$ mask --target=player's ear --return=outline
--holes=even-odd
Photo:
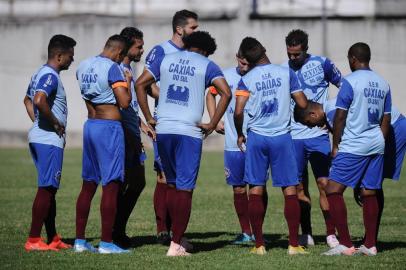
[[[176,33],[180,36],[184,35],[183,34],[183,28],[180,26],[176,26]]]

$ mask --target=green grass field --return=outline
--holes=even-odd
[[[130,254],[116,255],[88,254],[90,253],[75,254],[71,251],[26,253],[23,248],[30,226],[32,201],[36,191],[36,172],[27,149],[0,149],[0,244],[0,269],[174,269],[308,269],[312,268],[371,269],[405,269],[406,261],[406,175],[404,170],[399,184],[386,179],[384,186],[386,198],[384,215],[382,221],[378,257],[323,257],[319,254],[327,249],[324,243],[324,224],[316,195],[315,184],[311,182],[311,192],[313,200],[313,231],[317,242],[315,247],[310,248],[311,255],[298,257],[290,257],[286,254],[287,242],[287,228],[283,214],[283,198],[279,189],[269,187],[270,196],[268,210],[264,225],[265,236],[270,242],[266,257],[248,254],[249,247],[231,245],[230,242],[240,230],[233,206],[231,190],[224,182],[222,152],[208,152],[203,155],[197,188],[194,194],[192,214],[186,235],[195,246],[195,253],[189,258],[166,258],[167,247],[155,244],[155,225],[152,202],[152,196],[155,185],[155,178],[150,154],[146,164],[147,176],[147,185],[129,221],[128,232],[135,244]],[[65,155],[61,186],[57,196],[57,227],[60,234],[69,242],[73,242],[75,235],[75,202],[81,187],[81,150],[67,150]],[[362,211],[352,200],[352,190],[346,192],[350,231],[356,242],[363,234]],[[100,231],[100,217],[99,213],[100,189],[94,199],[87,228],[87,236],[95,244],[99,243]]]

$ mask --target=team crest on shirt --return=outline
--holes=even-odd
[[[184,106],[188,106],[189,96],[190,89],[185,86],[176,86],[173,84],[171,84],[168,89],[167,94],[166,102],[168,103],[172,103]]]
[[[298,76],[301,82],[302,82],[307,86],[314,92],[312,93],[316,93],[318,88],[317,87],[313,87],[311,86],[316,86],[320,84],[324,79],[324,70],[322,65],[320,61],[314,60],[310,60],[312,61],[309,61],[304,65],[302,67],[298,72]]]
[[[261,116],[270,117],[268,116],[274,115],[278,115],[278,99],[276,98],[274,98],[271,100],[262,101],[261,106]]]
[[[379,124],[379,110],[376,108],[371,107],[369,108],[368,109],[368,122],[371,124]]]
[[[231,173],[230,169],[228,167],[224,167],[225,177],[228,178],[230,177]]]

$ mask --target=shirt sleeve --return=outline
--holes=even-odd
[[[156,82],[160,80],[160,70],[161,64],[165,56],[165,54],[156,54],[153,61],[151,61],[149,65],[146,65],[146,70],[148,70],[154,78]]]
[[[161,45],[157,45],[149,52],[146,58],[145,65],[148,69],[152,63],[158,59],[162,59],[165,54],[164,50]]]
[[[49,73],[42,75],[38,81],[37,86],[36,84],[35,92],[40,91],[46,93],[47,96],[56,93],[58,86],[58,79],[56,75],[52,73]]]
[[[338,87],[340,87],[340,84],[342,77],[341,73],[331,60],[327,58],[325,62],[324,63],[324,68],[325,78],[330,82]]]
[[[354,92],[353,94],[353,89],[349,82],[347,80],[343,79],[342,78],[341,85],[340,90],[339,90],[336,103],[336,108],[345,109],[343,110],[348,110],[353,100]]]
[[[238,84],[237,89],[235,92],[235,96],[249,96],[250,94],[248,87],[247,87],[242,78],[241,78]]]
[[[391,113],[392,108],[392,104],[391,93],[390,88],[385,98],[384,109],[384,114],[388,114]]]
[[[122,70],[117,63],[114,63],[110,68],[108,72],[108,82],[109,84],[113,89],[119,87],[123,87],[127,88],[128,87]]]
[[[205,81],[206,87],[210,86],[215,79],[220,78],[225,76],[219,67],[219,66],[214,63],[215,62],[210,61],[206,69]]]
[[[290,89],[290,93],[294,93],[297,92],[302,91],[302,90],[299,83],[296,73],[290,68],[289,67]]]

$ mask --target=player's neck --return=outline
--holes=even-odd
[[[122,63],[125,65],[130,65],[131,63],[131,59],[130,61],[129,57],[126,56],[123,60]]]
[[[264,55],[264,56],[260,58],[260,59],[256,64],[256,65],[260,65],[269,64],[271,63],[268,57],[266,56],[268,55]]]
[[[370,69],[369,63],[359,63],[355,66],[355,70],[363,70]]]
[[[171,40],[177,47],[182,48],[184,47],[184,44],[182,40],[182,37],[181,37],[175,33],[174,33],[171,39]]]
[[[60,72],[60,68],[57,62],[52,59],[49,59],[46,64],[52,68],[59,73]]]

